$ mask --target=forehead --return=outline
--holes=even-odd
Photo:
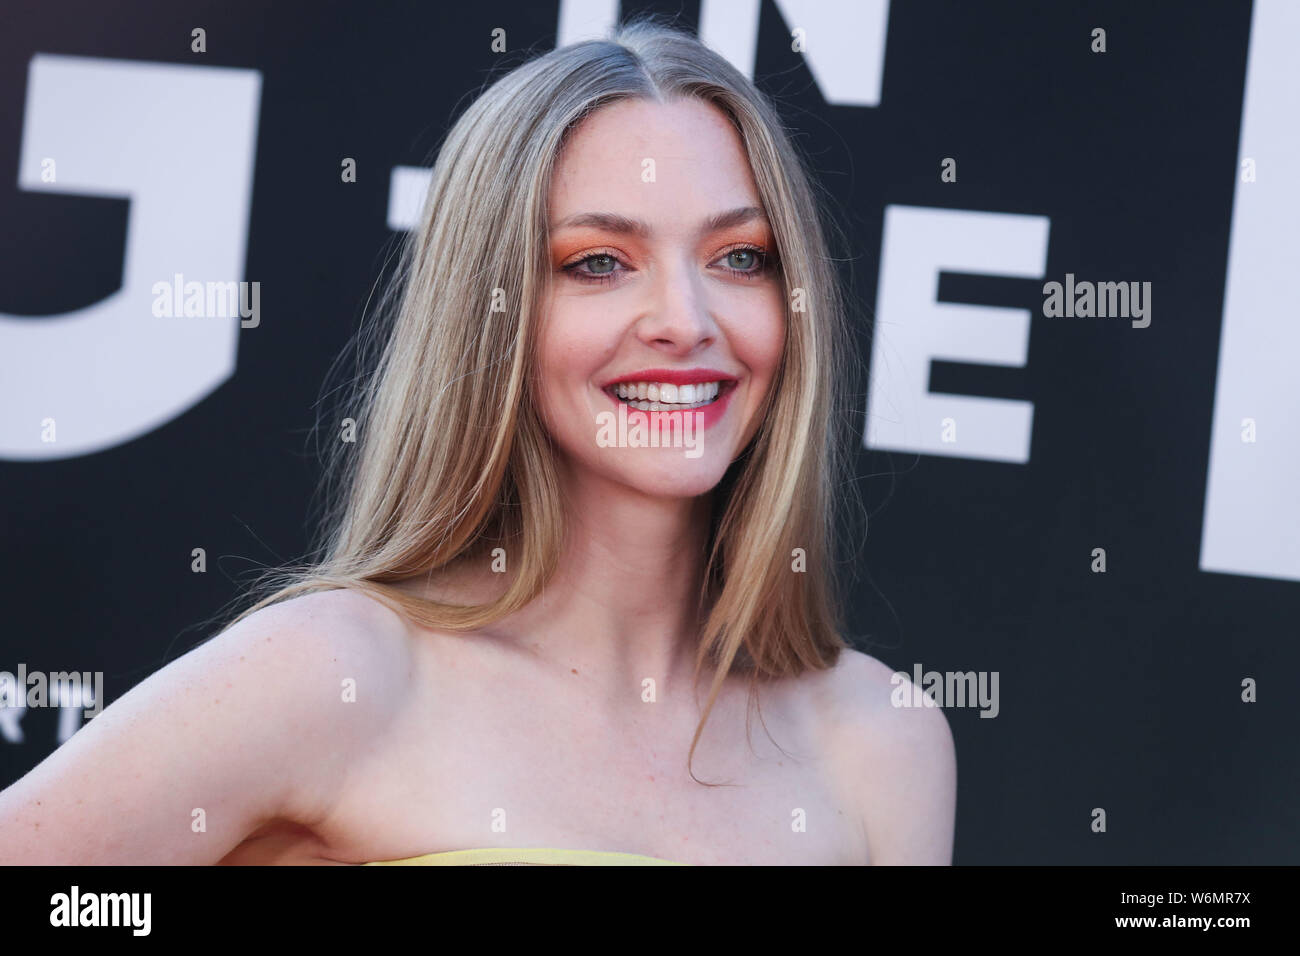
[[[728,118],[719,109],[694,98],[664,104],[643,100],[622,100],[599,109],[575,128],[558,159],[552,179],[550,201],[552,222],[577,211],[606,210],[657,220],[685,211],[761,204],[741,138]]]

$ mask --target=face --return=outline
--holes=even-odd
[[[694,497],[712,489],[758,428],[760,411],[779,365],[784,339],[784,291],[775,256],[775,244],[739,136],[720,110],[693,99],[666,105],[624,100],[599,109],[574,130],[555,167],[550,194],[550,286],[543,303],[537,388],[543,421],[569,467],[655,496]]]

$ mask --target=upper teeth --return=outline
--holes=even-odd
[[[619,398],[638,404],[645,403],[656,406],[699,406],[713,401],[719,393],[720,382],[715,381],[686,385],[676,385],[668,383],[644,382],[626,382],[615,385],[614,389]],[[654,406],[643,410],[661,410]]]

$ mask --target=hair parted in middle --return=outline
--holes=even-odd
[[[838,412],[831,390],[847,373],[843,299],[827,249],[824,214],[808,172],[773,107],[748,79],[694,36],[647,18],[624,24],[607,40],[580,41],[529,60],[494,82],[456,121],[440,149],[420,218],[408,238],[379,322],[368,330],[366,370],[346,402],[360,437],[354,445],[335,442],[327,473],[337,485],[314,562],[269,576],[275,591],[238,615],[311,591],[345,587],[366,592],[423,626],[460,632],[483,627],[523,607],[539,595],[561,559],[569,508],[549,438],[533,399],[540,304],[549,280],[548,194],[553,170],[571,132],[590,114],[614,102],[639,98],[663,104],[691,97],[722,111],[739,135],[775,239],[786,304],[784,351],[753,438],[717,487],[699,606],[705,621],[697,651],[696,681],[706,663],[716,668],[706,707],[692,739],[688,765],[727,674],[749,673],[751,694],[761,682],[834,666],[842,649],[832,552],[833,506],[843,462],[830,425]],[[431,602],[390,585],[484,557],[505,547],[514,572],[501,596],[480,605]],[[805,570],[791,570],[797,554]]]

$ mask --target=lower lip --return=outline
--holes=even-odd
[[[709,404],[698,408],[667,411],[642,411],[633,407],[608,391],[602,390],[615,404],[625,406],[629,415],[638,414],[649,416],[648,427],[655,429],[665,427],[674,420],[668,416],[699,415],[693,420],[706,429],[711,427],[722,418],[738,383],[730,382],[720,392],[718,398]]]

